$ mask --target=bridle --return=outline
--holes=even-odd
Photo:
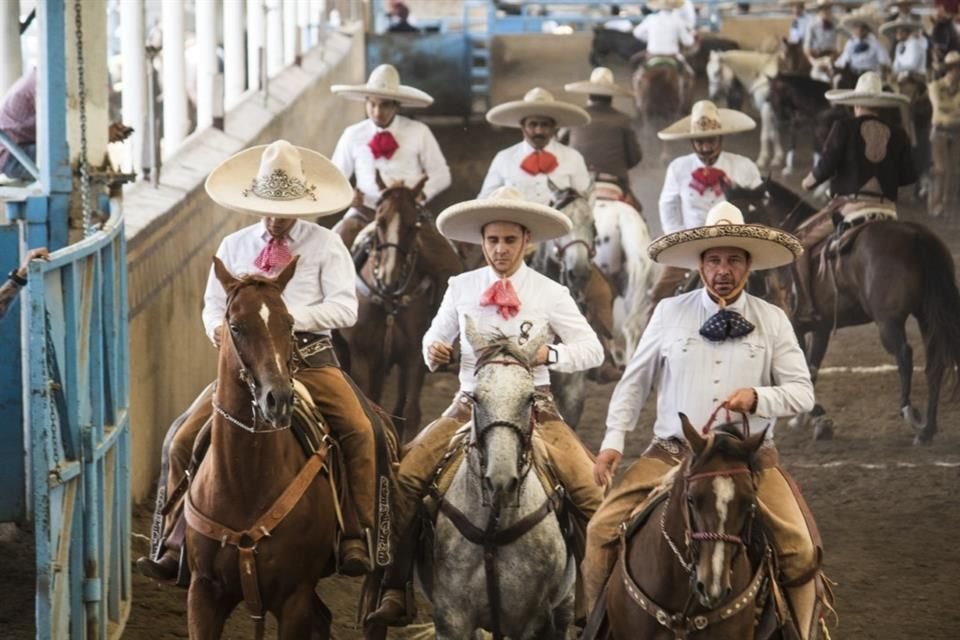
[[[581,238],[575,238],[565,243],[561,243],[562,238],[551,241],[552,251],[548,253],[548,259],[558,267],[558,282],[566,287],[570,285],[569,279],[563,265],[567,252],[577,246],[583,246],[587,253],[590,263],[594,259],[596,252],[594,243]],[[567,188],[557,191],[559,196],[550,206],[565,214],[564,209],[572,203],[583,196],[572,188]]]
[[[407,306],[428,289],[431,283],[429,275],[414,283],[419,255],[419,232],[426,221],[426,212],[418,206],[412,246],[409,250],[397,243],[381,241],[379,233],[373,233],[370,241],[370,259],[372,259],[372,281],[367,281],[361,269],[357,274],[358,292],[368,298],[375,304],[384,308],[389,318],[396,316],[402,308]],[[392,287],[384,282],[382,269],[383,253],[388,250],[395,250],[402,259],[399,276]]]

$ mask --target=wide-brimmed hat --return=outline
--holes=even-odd
[[[205,182],[205,189],[214,202],[230,210],[258,216],[314,218],[339,212],[349,207],[354,195],[353,188],[337,167],[324,156],[309,149],[295,146],[283,139],[270,144],[251,147],[231,156],[212,171]]]
[[[612,96],[624,96],[633,95],[632,92],[616,84],[611,69],[604,67],[596,67],[591,73],[589,81],[582,81],[565,84],[564,88],[567,92],[581,94]]]
[[[699,269],[703,252],[713,248],[730,247],[743,249],[750,255],[752,271],[775,268],[792,263],[803,251],[801,244],[794,236],[782,230],[760,224],[745,224],[742,213],[738,208],[727,202],[720,202],[712,207],[708,213],[704,226],[683,230],[662,236],[649,244],[648,253],[652,259],[661,264],[686,269]]]
[[[825,97],[834,104],[843,105],[879,108],[898,107],[909,102],[909,98],[904,95],[883,90],[883,84],[879,73],[870,71],[863,73],[858,79],[854,89],[842,89],[830,90],[825,93]]]
[[[681,8],[684,4],[684,0],[649,0],[646,4],[647,8],[653,11],[666,10],[673,10]]]
[[[415,88],[400,84],[400,77],[396,68],[388,64],[382,64],[375,68],[371,73],[366,84],[360,85],[346,85],[338,84],[331,87],[331,92],[351,100],[362,101],[369,97],[393,100],[406,107],[427,107],[433,103],[433,98],[427,93]]]
[[[838,24],[838,28],[847,32],[851,33],[856,26],[863,25],[867,27],[869,31],[876,32],[884,17],[877,13],[873,7],[866,6],[856,9],[841,17]]]
[[[693,105],[690,116],[685,117],[659,132],[658,137],[662,140],[671,140],[694,139],[728,135],[744,132],[754,129],[756,125],[755,121],[744,113],[735,110],[718,108],[714,103],[708,100],[700,100]]]
[[[580,126],[590,123],[590,116],[585,110],[576,105],[556,100],[552,94],[544,89],[537,87],[527,92],[522,100],[511,101],[495,106],[486,113],[486,120],[492,124],[501,126],[519,128],[523,119],[532,116],[548,117],[554,120],[558,126]]]
[[[806,6],[809,11],[817,11],[821,9],[827,8],[831,8],[839,4],[833,0],[818,0]]]
[[[920,0],[892,0],[886,3],[885,8],[889,10],[890,9],[896,8],[900,5],[916,5],[925,4]]]
[[[879,28],[879,33],[891,40],[895,39],[898,29],[904,29],[910,31],[922,30],[923,26],[921,22],[917,20],[903,20],[899,19],[897,20],[889,21],[882,24]]]
[[[508,222],[520,225],[529,230],[531,242],[539,242],[561,237],[568,234],[573,226],[567,216],[551,207],[528,201],[517,189],[505,185],[491,193],[489,197],[462,202],[448,207],[438,217],[436,222],[439,232],[450,240],[476,244],[482,244],[482,230],[485,225],[494,222]]]
[[[943,62],[939,66],[940,69],[948,69],[952,67],[960,66],[960,52],[956,51],[952,51],[947,53]]]
[[[778,0],[777,4],[781,6],[806,5],[806,0]]]

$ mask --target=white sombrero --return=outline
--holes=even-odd
[[[337,167],[322,155],[308,149],[295,146],[283,139],[268,145],[260,145],[243,150],[224,161],[211,172],[205,183],[206,192],[214,202],[230,210],[258,216],[287,217],[318,217],[342,211],[350,206],[354,193],[350,184]]]
[[[907,96],[891,92],[883,91],[883,85],[879,73],[870,71],[863,73],[858,79],[855,88],[851,90],[847,89],[830,90],[825,93],[825,97],[834,104],[842,105],[881,108],[898,107],[910,102]]]
[[[937,69],[945,70],[952,67],[960,66],[960,52],[956,51],[952,51],[947,53],[945,57],[943,62],[937,65]]]
[[[717,204],[708,212],[704,226],[680,231],[662,236],[649,244],[648,253],[652,259],[661,264],[686,269],[699,269],[703,252],[712,248],[731,247],[744,249],[751,257],[751,271],[780,267],[792,263],[803,251],[801,244],[793,235],[779,229],[757,224],[745,224],[741,211],[729,202],[722,202]]]
[[[919,20],[899,20],[888,21],[882,24],[879,29],[879,33],[892,41],[895,40],[896,33],[899,29],[903,29],[910,31],[922,30],[923,26]]]
[[[667,11],[681,8],[684,4],[684,0],[649,0],[646,4],[647,8],[653,11],[667,10]]]
[[[537,87],[527,92],[522,100],[511,101],[494,107],[487,112],[486,119],[492,124],[501,126],[519,128],[523,119],[532,116],[548,117],[554,120],[558,126],[580,126],[590,123],[590,116],[585,110],[578,106],[556,100],[552,94],[544,89]]]
[[[690,116],[685,117],[659,132],[658,137],[662,140],[672,140],[693,139],[727,135],[744,132],[754,129],[756,124],[753,119],[739,111],[719,108],[712,102],[707,100],[702,100],[693,105]]]
[[[837,4],[837,3],[832,0],[817,0],[817,1],[807,6],[807,10],[816,11],[827,8],[831,8]]]
[[[561,237],[569,233],[572,227],[569,218],[562,213],[553,208],[526,200],[518,190],[512,187],[506,186],[497,189],[486,198],[467,201],[450,206],[439,215],[436,221],[437,227],[441,234],[450,240],[476,244],[482,244],[482,230],[485,225],[494,222],[511,222],[522,226],[530,232],[530,242],[539,242]]]
[[[338,84],[331,87],[331,92],[351,100],[362,101],[369,97],[393,100],[406,107],[426,107],[431,105],[434,100],[429,94],[413,87],[401,85],[398,71],[392,65],[384,64],[377,67],[372,71],[366,84],[362,85],[344,85]]]
[[[867,27],[869,31],[876,33],[879,25],[882,21],[884,16],[877,13],[873,7],[864,7],[856,9],[845,15],[839,21],[838,28],[852,34],[854,26],[863,25]]]
[[[581,81],[567,84],[563,87],[567,92],[580,94],[614,96],[628,96],[633,95],[632,92],[616,84],[613,73],[609,68],[603,67],[596,67],[591,73],[589,81]]]

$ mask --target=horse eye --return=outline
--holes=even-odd
[[[230,332],[235,334],[240,332],[240,326],[237,324],[232,322],[229,325]]]

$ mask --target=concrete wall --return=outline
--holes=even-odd
[[[304,58],[303,67],[291,67],[269,82],[269,100],[265,106],[262,94],[253,95],[227,115],[225,131],[209,130],[198,134],[162,168],[159,189],[142,182],[124,195],[128,253],[131,421],[132,441],[131,464],[132,497],[136,502],[146,498],[153,488],[159,467],[160,447],[168,425],[215,376],[216,352],[204,334],[200,317],[202,297],[211,260],[223,236],[236,229],[255,222],[255,218],[229,212],[214,205],[206,195],[202,184],[210,170],[230,155],[246,147],[282,138],[330,156],[342,129],[364,117],[362,104],[334,98],[329,87],[337,83],[359,83],[365,80],[363,32],[358,28],[346,34],[334,34]]]

